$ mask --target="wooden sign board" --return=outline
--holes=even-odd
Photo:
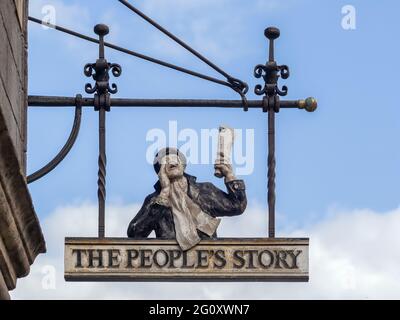
[[[309,263],[309,239],[272,238],[254,238],[246,239],[242,238],[207,240],[203,240],[197,246],[183,253],[175,240],[107,238],[65,238],[65,280],[70,281],[308,281]]]

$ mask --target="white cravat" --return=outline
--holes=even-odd
[[[175,228],[176,239],[183,251],[185,251],[196,245],[201,239],[196,231],[199,230],[211,237],[215,232],[220,222],[220,219],[215,218],[207,214],[201,210],[200,206],[195,203],[187,194],[188,184],[186,177],[182,177],[182,178],[171,181],[170,188],[169,202],[173,216]]]

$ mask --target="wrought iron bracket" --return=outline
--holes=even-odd
[[[82,107],[82,95],[77,95],[75,99],[75,113],[72,130],[67,141],[63,147],[57,155],[47,164],[43,167],[27,177],[27,184],[31,183],[41,178],[58,166],[71,150],[76,140],[79,133],[81,121]]]
[[[83,98],[79,94],[75,99],[75,116],[74,125],[70,136],[66,144],[56,157],[47,165],[28,177],[28,183],[35,181],[49,172],[59,164],[70,150],[75,141],[79,131],[82,106],[94,106],[95,111],[99,111],[99,142],[98,173],[98,199],[99,221],[98,230],[99,238],[105,238],[105,209],[106,187],[106,111],[110,111],[111,106],[116,107],[207,107],[242,108],[246,111],[250,108],[259,108],[268,113],[268,212],[269,219],[268,232],[269,237],[275,237],[275,169],[276,165],[275,154],[275,114],[279,112],[281,108],[293,108],[304,109],[309,112],[316,111],[317,103],[314,98],[308,98],[304,100],[281,100],[280,97],[286,96],[288,92],[287,86],[278,87],[278,78],[287,79],[290,74],[288,65],[278,65],[274,56],[274,42],[280,35],[279,29],[272,27],[266,29],[264,34],[269,41],[269,58],[265,65],[257,65],[254,70],[254,77],[264,79],[264,85],[259,84],[255,86],[254,91],[256,95],[263,96],[261,100],[247,100],[245,95],[249,89],[246,83],[230,76],[143,14],[125,1],[120,1],[195,55],[227,78],[227,82],[222,81],[146,57],[146,59],[199,77],[214,82],[227,85],[240,94],[242,100],[214,100],[174,99],[111,99],[111,95],[117,93],[117,85],[109,83],[110,77],[109,73],[116,77],[121,75],[122,69],[120,65],[110,63],[105,59],[104,50],[106,45],[115,49],[115,46],[105,44],[104,38],[109,32],[108,26],[102,24],[96,25],[94,31],[99,37],[98,41],[89,37],[90,41],[99,43],[99,57],[95,63],[86,64],[84,68],[84,74],[95,81],[94,85],[87,83],[84,90],[90,94],[94,94],[94,98]],[[65,97],[41,97],[29,96],[28,106],[70,106],[74,104],[73,98]],[[118,50],[126,52],[119,47]],[[139,56],[138,54],[129,52],[134,55]]]

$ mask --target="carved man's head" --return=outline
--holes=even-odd
[[[153,165],[156,172],[158,174],[162,165],[165,164],[165,171],[169,179],[175,179],[183,176],[184,171],[186,167],[186,158],[178,149],[174,148],[163,148],[156,154]]]

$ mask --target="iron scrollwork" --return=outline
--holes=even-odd
[[[99,57],[95,63],[89,63],[85,65],[84,70],[85,76],[93,78],[96,82],[94,86],[88,82],[85,86],[85,92],[89,94],[95,94],[95,110],[99,110],[103,106],[108,112],[110,109],[110,94],[116,94],[118,91],[117,85],[113,82],[110,86],[109,80],[110,80],[109,72],[111,71],[114,77],[118,77],[122,74],[122,69],[120,65],[115,63],[110,63],[105,59],[104,52],[104,36],[109,33],[109,29],[106,25],[100,24],[95,26],[94,32],[99,36]]]
[[[277,83],[280,76],[283,79],[287,79],[290,75],[289,71],[289,67],[287,65],[277,66],[276,62],[267,62],[266,66],[261,64],[256,66],[254,72],[254,76],[257,78],[263,78],[265,82],[264,86],[260,85],[261,84],[256,85],[255,90],[256,95],[272,95],[277,94],[281,96],[286,96],[288,92],[288,88],[284,85],[281,90],[277,85]]]
[[[254,72],[254,76],[257,78],[263,78],[264,82],[264,85],[259,84],[255,86],[254,92],[258,95],[265,95],[264,101],[266,105],[264,111],[266,112],[272,108],[275,112],[279,112],[279,96],[286,96],[288,92],[288,87],[284,85],[281,90],[278,86],[278,81],[280,77],[283,79],[287,79],[290,75],[289,67],[286,65],[278,65],[274,58],[274,40],[278,38],[280,34],[279,29],[272,27],[265,29],[264,35],[269,39],[269,59],[265,65],[260,64],[255,67]]]
[[[96,92],[102,92],[106,93],[108,92],[115,95],[118,91],[117,85],[115,83],[109,84],[109,72],[111,71],[114,77],[118,77],[122,74],[122,69],[120,65],[113,63],[108,63],[104,64],[104,61],[99,61],[100,59],[96,63],[92,64],[86,64],[84,68],[84,73],[87,77],[91,77],[97,82],[93,87],[92,84],[88,83],[85,86],[85,90],[87,94],[92,94]]]

